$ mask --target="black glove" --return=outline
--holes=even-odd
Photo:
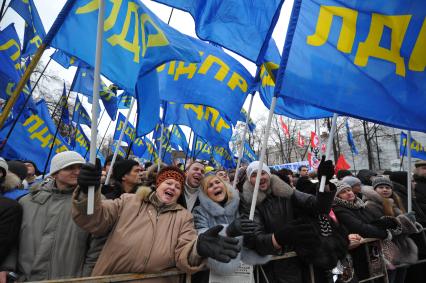
[[[388,216],[384,216],[379,219],[376,220],[371,223],[372,224],[379,228],[384,229],[389,229],[393,230],[398,228],[399,224],[396,218]]]
[[[335,169],[332,161],[330,160],[325,161],[325,155],[323,155],[320,163],[317,170],[318,178],[320,181],[321,179],[321,177],[324,176],[326,177],[326,184],[327,184],[331,183],[329,181],[333,178],[334,172]]]
[[[236,219],[232,222],[229,225],[226,230],[226,234],[231,237],[235,237],[243,235],[244,236],[248,236],[253,234],[257,226],[253,221],[248,219],[240,218],[241,219]]]
[[[94,186],[96,191],[100,187],[101,175],[101,168],[90,163],[85,163],[87,164],[82,165],[77,181],[81,191],[87,194],[88,193],[88,189],[90,186]]]
[[[197,253],[202,257],[209,257],[214,259],[218,261],[227,263],[232,259],[236,258],[240,250],[240,248],[238,244],[240,240],[233,238],[221,236],[217,234],[223,229],[223,225],[217,225],[203,233],[198,236],[197,247],[196,245]]]
[[[305,223],[301,221],[295,221],[288,224],[276,232],[274,234],[275,239],[281,247],[288,245],[293,246],[302,246],[307,249],[312,249],[318,246],[320,242],[319,241],[319,234],[316,233],[314,227],[311,223]]]

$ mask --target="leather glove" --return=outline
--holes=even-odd
[[[320,181],[323,175],[324,176],[326,177],[326,184],[329,184],[334,175],[334,171],[335,169],[332,161],[330,160],[325,161],[325,155],[323,155],[320,163],[317,170],[318,178]]]
[[[98,190],[100,186],[101,176],[101,168],[90,163],[85,163],[87,164],[82,165],[77,181],[81,191],[87,194],[88,193],[88,189],[90,186],[94,186],[96,191],[97,190]]]
[[[275,231],[274,236],[279,245],[283,247],[287,245],[294,246],[302,246],[307,249],[312,249],[319,245],[319,234],[316,233],[314,227],[311,223],[305,223],[301,221],[295,221],[288,224],[276,232]]]
[[[229,225],[226,230],[226,234],[230,237],[235,237],[243,235],[244,236],[249,236],[253,234],[257,226],[253,221],[248,219],[240,218],[241,219],[236,219],[232,222]]]
[[[372,224],[379,228],[384,229],[389,229],[393,230],[398,228],[399,224],[396,218],[388,216],[384,216],[379,219],[372,222],[371,224]]]
[[[198,236],[197,244],[196,249],[198,254],[202,257],[209,257],[214,259],[218,261],[227,263],[232,259],[236,258],[240,250],[239,244],[239,240],[234,238],[220,236],[218,233],[223,229],[223,225],[218,225],[211,228]]]

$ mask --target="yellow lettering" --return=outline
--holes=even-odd
[[[279,68],[279,65],[272,62],[267,62],[261,66],[261,71],[260,76],[262,79],[262,87],[269,86],[274,87],[275,85],[275,78],[273,70],[275,70]]]
[[[219,115],[219,112],[215,109],[210,107],[206,107],[205,116],[204,115],[205,120],[209,121],[210,115],[211,113],[211,117],[210,124],[213,129],[215,126],[216,121]]]
[[[216,126],[216,130],[218,133],[222,133],[221,132],[223,128],[226,129],[230,129],[230,125],[227,123],[226,122],[224,119],[220,118]]]
[[[41,146],[44,148],[45,147],[50,143],[53,138],[53,135],[48,132],[48,127],[44,127],[41,131],[35,132],[31,134],[30,138],[33,139],[37,139],[41,142]]]
[[[218,72],[216,73],[215,78],[216,80],[223,81],[224,79],[227,75],[230,69],[222,60],[212,55],[208,55],[208,56],[204,61],[201,66],[198,72],[200,74],[206,74],[213,64],[217,64],[220,67]]]
[[[342,18],[342,25],[337,45],[337,49],[345,53],[351,53],[355,37],[356,31],[356,24],[358,13],[357,11],[347,8],[343,7],[327,6],[321,6],[316,27],[315,34],[307,37],[307,44],[314,46],[320,46],[326,43],[331,29],[332,21],[334,16],[338,16]]]
[[[56,149],[55,152],[57,153],[65,151],[66,151],[70,150],[64,145],[62,145]]]
[[[184,108],[187,110],[190,109],[194,111],[197,115],[197,119],[200,120],[203,118],[204,110],[204,109],[203,105],[199,105],[197,106],[193,104],[184,104]]]
[[[115,34],[108,38],[107,40],[112,46],[119,45],[125,49],[133,53],[134,54],[133,61],[139,64],[140,58],[139,33],[139,26],[138,5],[133,2],[128,2],[128,5],[125,19],[121,33],[119,35]],[[132,13],[134,16],[134,33],[132,42],[127,41],[126,38],[129,31],[130,21],[131,23]]]
[[[92,1],[81,7],[80,7],[76,10],[76,14],[83,14],[92,12],[99,9],[99,0],[92,0]]]
[[[122,4],[122,0],[108,0],[113,3],[113,6],[110,14],[104,23],[104,31],[107,31],[114,27],[115,24],[118,16],[118,14]]]
[[[163,64],[161,65],[156,68],[157,72],[161,72],[165,70],[166,64]]]
[[[37,35],[33,37],[30,41],[30,43],[36,45],[37,48],[41,46],[40,45],[42,44],[42,38],[41,40],[40,36]]]
[[[169,73],[169,75],[173,75],[175,71],[175,65],[176,61],[171,61],[169,65],[168,75]]]
[[[187,78],[190,79],[192,79],[195,73],[197,68],[197,64],[193,63],[189,63],[186,67],[184,62],[179,62],[178,66],[175,73],[174,78],[175,81],[179,79],[179,76],[184,74],[188,74]]]
[[[15,40],[11,39],[2,45],[0,45],[0,51],[7,50],[12,47],[16,47],[16,51],[9,57],[13,60],[11,61],[17,61],[20,57],[21,54],[20,50],[20,46]],[[15,69],[19,70],[20,68],[20,62],[19,62],[15,64]]]
[[[238,73],[234,72],[231,77],[227,85],[229,86],[231,90],[233,90],[238,86],[241,90],[242,92],[246,92],[248,88],[248,85],[245,79],[240,75]]]
[[[24,128],[33,122],[35,123],[28,129],[29,134],[30,133],[32,133],[42,125],[44,124],[43,120],[38,116],[34,114],[27,118],[23,124]]]
[[[141,16],[142,38],[142,57],[144,57],[146,52],[147,48],[152,47],[165,46],[169,45],[169,42],[164,34],[164,33],[154,22],[149,16],[148,14],[142,14]],[[154,34],[148,33],[146,32],[145,27],[147,23],[148,23],[158,32]],[[147,35],[147,41],[146,38],[146,33]]]
[[[422,72],[425,70],[426,64],[426,58],[425,54],[426,46],[426,18],[425,18],[419,34],[416,41],[415,45],[410,57],[408,68],[413,71],[417,71]]]
[[[374,57],[394,63],[396,66],[396,74],[405,77],[405,68],[404,59],[400,54],[400,49],[409,23],[412,15],[389,16],[373,13],[370,29],[367,39],[359,44],[354,63],[359,66],[367,66],[369,57]],[[390,49],[380,47],[380,43],[385,25],[392,30],[391,39],[391,45]]]

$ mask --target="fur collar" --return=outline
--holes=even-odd
[[[11,191],[15,189],[19,189],[22,188],[22,182],[20,178],[15,174],[10,171],[8,171],[5,177],[5,180],[3,184],[3,192],[6,192]]]
[[[151,203],[156,209],[160,214],[165,212],[178,210],[182,210],[183,208],[182,206],[176,203],[165,205],[166,204],[160,202],[157,197],[154,190],[153,192],[150,187],[144,186],[138,186],[136,190],[135,196],[141,201],[141,205],[144,202]]]
[[[219,204],[213,201],[202,191],[198,194],[198,197],[200,202],[200,206],[204,208],[210,215],[215,216],[223,216],[221,215],[230,216],[234,217],[237,210],[238,212],[239,200],[240,200],[239,193],[228,186],[228,190],[232,195],[224,207],[223,207]]]
[[[340,206],[345,208],[352,209],[356,210],[365,207],[365,203],[359,198],[356,198],[355,202],[351,202],[335,197],[334,200],[334,205],[336,206]]]
[[[378,204],[382,205],[383,201],[384,198],[377,192],[372,188],[371,187],[367,188],[368,187],[363,187],[361,191],[361,193],[363,196],[363,198],[364,202],[371,201]],[[393,199],[389,199],[389,202],[390,200],[393,204]]]
[[[277,176],[272,174],[270,178],[270,183],[268,189],[264,191],[259,190],[258,195],[256,202],[257,206],[265,200],[267,196],[271,194],[278,197],[282,197],[288,199],[293,195],[295,190]],[[242,197],[247,203],[251,203],[253,197],[254,187],[247,178],[243,185]]]

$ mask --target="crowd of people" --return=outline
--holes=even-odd
[[[117,158],[115,164],[109,156],[103,165],[86,163],[81,155],[70,150],[56,154],[52,159],[48,174],[42,178],[34,161],[0,160],[0,282],[33,281],[131,273],[158,273],[173,267],[192,275],[193,282],[209,282],[209,276],[234,274],[243,264],[261,267],[255,282],[310,282],[309,269],[312,265],[316,282],[357,282],[357,259],[351,257],[351,252],[361,245],[365,238],[376,238],[381,240],[389,282],[422,282],[425,277],[423,268],[412,265],[426,256],[426,245],[422,227],[426,225],[426,161],[419,161],[414,165],[412,211],[408,211],[407,172],[376,172],[361,169],[357,174],[346,170],[335,171],[332,161],[323,158],[316,172],[310,172],[308,167],[302,165],[297,173],[286,169],[275,171],[256,161],[241,167],[238,171],[207,166],[203,161],[193,160],[174,166],[164,164],[140,163],[134,160]],[[249,219],[259,165],[262,169],[253,220]],[[89,186],[95,188],[94,214],[87,214]],[[148,279],[144,282],[182,282],[180,275]],[[297,257],[273,259],[290,251],[296,252]],[[319,192],[319,181],[324,176],[326,181],[324,192]],[[112,177],[107,183],[105,178],[112,165]]]

